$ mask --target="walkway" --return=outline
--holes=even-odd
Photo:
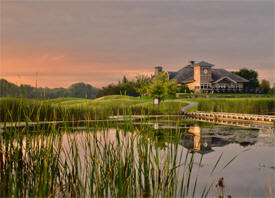
[[[190,108],[197,106],[199,104],[196,102],[187,101],[181,100],[166,100],[163,102],[176,102],[185,103],[189,104],[187,105],[183,107],[182,107],[181,111],[183,112],[187,112]]]

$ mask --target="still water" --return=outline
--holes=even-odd
[[[274,128],[263,129],[247,128],[214,124],[188,120],[182,120],[163,118],[155,118],[140,122],[141,121],[137,119],[130,122],[119,121],[102,129],[91,126],[88,131],[85,125],[72,126],[64,128],[61,125],[61,140],[64,151],[70,151],[72,139],[76,140],[78,149],[82,159],[87,158],[87,142],[95,138],[103,144],[117,144],[117,136],[120,136],[122,142],[134,136],[142,136],[149,140],[158,152],[159,158],[164,159],[174,151],[179,156],[186,156],[187,153],[194,153],[194,163],[190,185],[192,190],[197,178],[196,196],[200,196],[205,186],[213,185],[208,195],[210,197],[218,197],[221,193],[221,188],[216,187],[217,181],[222,178],[224,182],[223,194],[225,197],[229,195],[233,197],[269,197],[274,196],[275,188],[275,139]],[[177,173],[180,178],[183,173],[183,166],[179,166]],[[177,164],[184,164],[184,158],[177,158]],[[180,147],[175,150],[171,149],[176,141]],[[135,153],[137,149],[136,142],[132,145]],[[131,130],[127,131],[125,124],[130,125]],[[192,197],[192,192],[188,194]],[[128,151],[123,151],[122,154]]]
[[[217,181],[222,177],[224,182],[224,195],[230,195],[233,197],[270,197],[275,191],[274,183],[275,179],[275,140],[274,129],[250,129],[238,127],[209,124],[198,122],[182,122],[176,126],[176,122],[163,120],[152,120],[146,123],[151,126],[155,133],[154,137],[147,137],[154,139],[156,147],[164,151],[159,153],[160,157],[165,159],[165,147],[169,147],[173,143],[174,139],[168,136],[173,136],[172,130],[180,132],[180,149],[176,150],[180,153],[195,152],[195,159],[193,175],[191,178],[191,186],[194,185],[196,177],[198,177],[197,188],[197,196],[201,194],[205,185],[213,185],[209,194],[210,197],[216,197],[220,194],[220,190],[216,185]],[[108,140],[111,144],[116,141],[116,133],[117,129],[112,128],[107,131]],[[137,121],[133,123],[137,128],[144,126],[144,122],[140,123]],[[73,133],[80,142],[83,134],[83,133]],[[218,160],[218,163],[213,174],[211,172]],[[199,163],[202,156],[203,161],[199,167]],[[177,174],[181,174],[180,170]]]
[[[265,197],[270,195],[269,190],[273,188],[272,192],[274,192],[275,167],[275,137],[273,131],[255,130],[244,129],[236,127],[229,127],[216,125],[215,127],[199,126],[199,123],[189,127],[189,134],[182,138],[182,146],[187,150],[192,149],[196,151],[197,155],[204,154],[202,166],[200,170],[200,184],[209,182],[209,169],[214,166],[219,156],[223,155],[219,164],[220,169],[228,163],[231,159],[235,158],[227,167],[215,175],[218,178],[224,177],[225,188],[226,194],[231,195],[234,197]],[[214,191],[216,187],[214,187],[211,195],[215,195]]]

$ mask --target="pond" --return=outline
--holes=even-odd
[[[275,169],[275,140],[274,129],[252,129],[193,121],[180,118],[155,117],[155,118],[86,123],[63,125],[41,127],[9,129],[2,134],[0,139],[2,148],[0,153],[1,183],[2,196],[8,195],[5,189],[23,196],[38,194],[42,195],[67,196],[117,196],[183,196],[190,197],[195,196],[218,197],[219,195],[237,197],[270,197],[275,191],[274,187]],[[215,186],[222,177],[223,185]],[[14,165],[9,166],[13,158]]]

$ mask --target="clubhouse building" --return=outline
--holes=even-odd
[[[198,62],[190,61],[188,65],[179,70],[174,72],[170,71],[163,71],[163,68],[160,66],[155,67],[155,75],[161,72],[167,72],[169,76],[169,79],[173,79],[176,80],[179,86],[187,86],[191,90],[196,93],[238,93],[242,92],[244,87],[244,83],[249,82],[242,77],[225,70],[226,69],[214,69],[213,64],[203,61]]]

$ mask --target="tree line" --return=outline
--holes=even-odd
[[[47,88],[35,87],[28,85],[23,84],[19,86],[4,79],[0,79],[0,97],[24,97],[29,98],[48,99],[52,99],[62,97],[76,97],[81,98],[94,99],[98,91],[98,88],[96,88],[89,84],[81,83],[76,83],[67,88]]]
[[[275,84],[274,82],[272,89],[270,83],[268,80],[262,79],[261,82],[258,80],[258,74],[256,71],[243,68],[236,72],[231,72],[238,75],[248,80],[249,82],[244,84],[244,88],[246,92],[251,93],[270,94],[275,93]]]
[[[182,87],[177,87],[177,82],[173,80],[169,80],[169,77],[167,73],[161,73],[156,76],[152,77],[145,75],[137,75],[135,79],[130,81],[129,81],[125,75],[122,80],[115,84],[114,83],[100,89],[97,94],[96,97],[100,97],[108,95],[117,95],[140,96],[149,96],[160,99],[161,100],[165,98],[170,96],[174,96],[177,92],[181,91]]]
[[[0,97],[15,96],[23,96],[29,98],[36,98],[49,99],[63,97],[73,97],[93,99],[109,95],[117,95],[140,96],[150,96],[162,100],[163,98],[175,96],[176,93],[189,93],[191,92],[187,86],[178,86],[176,81],[172,80],[169,80],[168,74],[164,72],[156,76],[138,75],[132,80],[128,80],[126,76],[123,76],[122,80],[115,83],[110,84],[100,89],[96,88],[91,85],[83,83],[77,83],[73,84],[68,88],[39,88],[33,87],[29,85],[22,85],[18,86],[4,79],[0,79]],[[244,88],[246,93],[275,94],[275,84],[274,82],[272,89],[269,81],[264,79],[259,82],[258,78],[258,74],[255,70],[241,69],[237,72],[232,72],[248,80],[249,82],[244,84]]]

